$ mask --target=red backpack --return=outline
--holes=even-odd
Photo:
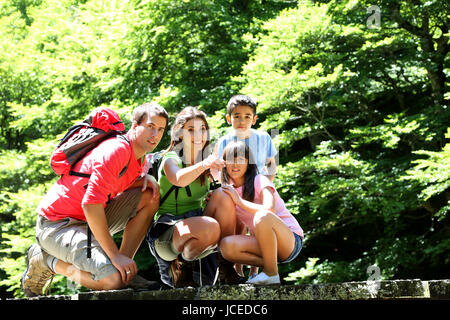
[[[116,136],[123,138],[130,144],[124,135],[125,127],[117,113],[110,109],[104,107],[100,107],[93,110],[85,120],[69,128],[67,132],[51,155],[50,162],[52,168],[55,173],[59,175],[67,174],[84,177],[90,177],[90,174],[80,173],[71,171],[75,164],[83,158],[86,154],[97,146],[101,142],[111,137]],[[120,177],[124,174],[128,166],[127,164],[122,170],[119,176]]]

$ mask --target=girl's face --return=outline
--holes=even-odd
[[[246,171],[248,166],[248,159],[247,159],[243,156],[238,156],[230,161],[226,160],[226,171],[229,177],[233,179],[236,182],[244,177]]]
[[[206,124],[203,120],[199,118],[188,120],[183,127],[182,132],[182,139],[184,150],[184,154],[187,155],[186,151],[187,152],[193,152],[196,154],[202,151],[206,144],[208,139],[207,129]]]

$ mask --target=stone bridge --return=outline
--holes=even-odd
[[[249,301],[256,300],[398,300],[413,299],[430,300],[441,299],[450,300],[450,279],[442,280],[431,280],[425,281],[417,279],[397,280],[353,282],[321,284],[285,285],[265,286],[241,285],[231,286],[227,285],[219,286],[209,286],[198,288],[171,289],[152,291],[135,291],[131,289],[83,292],[73,295],[60,295],[36,297],[26,300],[198,300],[245,300]]]

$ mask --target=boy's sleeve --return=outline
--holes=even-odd
[[[267,158],[272,158],[276,156],[277,152],[277,151],[272,139],[271,139],[270,135],[267,134]]]
[[[217,155],[219,159],[222,159],[224,149],[226,145],[226,141],[225,136],[223,136],[218,140],[217,145]]]

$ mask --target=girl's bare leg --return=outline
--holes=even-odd
[[[224,238],[221,242],[220,246],[222,254],[226,259],[238,263],[256,266],[260,266],[264,267],[264,272],[269,276],[278,274],[277,260],[282,261],[288,258],[294,248],[295,242],[294,234],[290,230],[279,217],[269,211],[260,211],[255,214],[254,221],[255,226],[254,228],[255,236],[249,236],[237,235]]]

